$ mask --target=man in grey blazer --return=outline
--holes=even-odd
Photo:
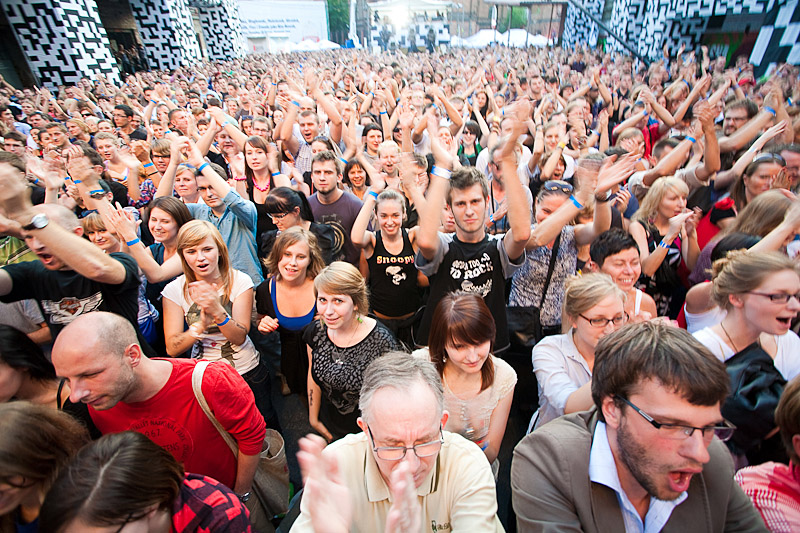
[[[514,507],[519,532],[558,531],[608,532],[703,531],[767,531],[760,516],[735,482],[732,459],[723,443],[734,431],[721,415],[720,408],[729,391],[729,379],[723,364],[686,331],[658,323],[646,322],[628,325],[602,339],[597,347],[591,387],[595,406],[591,411],[564,416],[546,424],[524,438],[514,450],[511,477]]]

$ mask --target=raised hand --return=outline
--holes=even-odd
[[[688,219],[694,215],[694,211],[686,209],[683,213],[674,216],[669,219],[669,226],[667,234],[672,239],[678,236],[685,223]]]
[[[327,443],[321,437],[314,435],[308,435],[299,441],[299,450],[297,457],[304,478],[304,497],[308,504],[308,510],[314,531],[323,531],[327,533],[349,533],[353,512],[350,491],[341,478],[336,458],[322,453]]]
[[[385,533],[405,533],[422,531],[422,511],[416,490],[411,469],[407,462],[403,461],[391,472],[390,483],[390,488],[392,495],[392,504],[387,515]]]
[[[212,317],[217,316],[225,312],[224,308],[222,307],[216,286],[211,284],[203,280],[189,283],[189,294],[193,302],[199,306],[206,314]]]

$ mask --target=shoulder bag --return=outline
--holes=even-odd
[[[273,429],[267,428],[258,467],[255,474],[251,490],[251,497],[246,504],[254,530],[258,532],[271,532],[275,530],[272,519],[287,512],[289,500],[289,476],[283,437]],[[229,446],[234,456],[238,458],[238,447],[234,439],[224,428],[211,411],[201,389],[204,373],[210,361],[199,361],[192,373],[192,386],[195,397],[206,415]]]

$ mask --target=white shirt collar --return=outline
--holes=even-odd
[[[649,508],[643,523],[638,513],[621,486],[615,460],[608,439],[606,424],[598,421],[595,429],[590,453],[589,468],[589,477],[592,482],[604,485],[615,491],[619,502],[627,533],[635,532],[648,533],[659,532],[668,521],[674,508],[681,504],[689,496],[685,490],[677,499],[670,501],[664,501],[651,496]]]

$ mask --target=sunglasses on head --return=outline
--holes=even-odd
[[[755,156],[752,162],[756,163],[764,161],[776,162],[782,166],[786,166],[786,162],[784,158],[779,154],[775,153],[765,152],[766,153],[761,153]]]
[[[560,191],[566,194],[571,194],[574,190],[572,185],[570,183],[560,180],[550,180],[545,182],[542,186],[544,190],[552,192]]]

